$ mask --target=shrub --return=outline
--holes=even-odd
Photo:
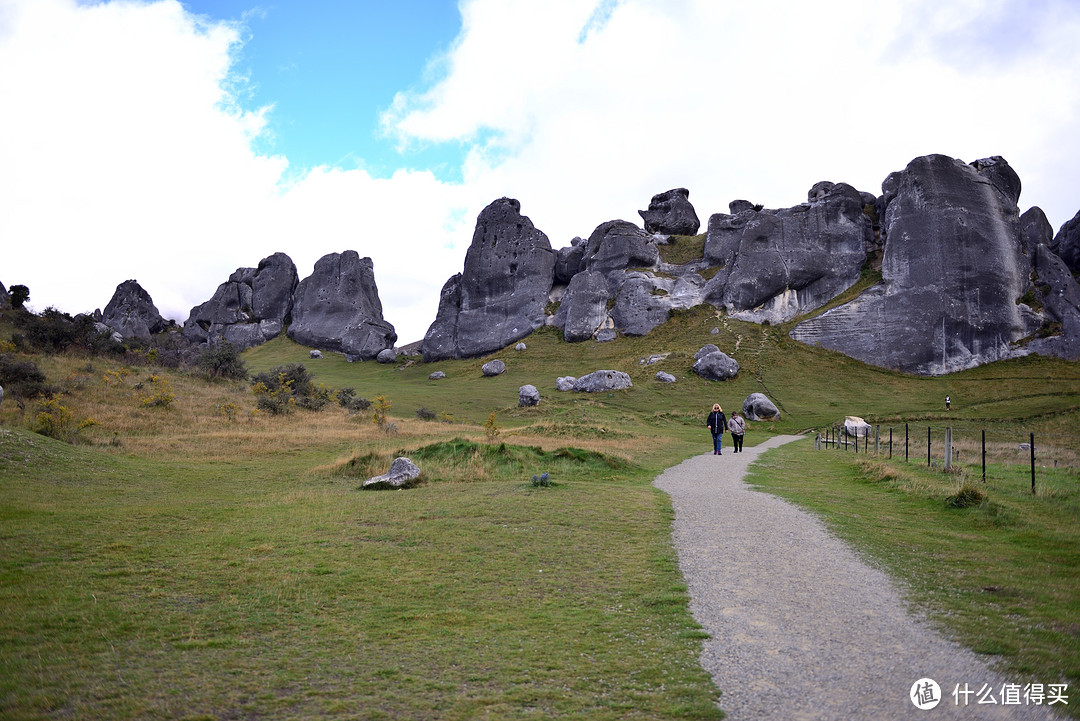
[[[304,365],[299,363],[294,363],[288,365],[276,367],[268,371],[254,375],[251,379],[253,384],[262,383],[271,391],[275,391],[283,387],[288,387],[290,393],[295,396],[310,396],[316,391],[310,374]]]
[[[52,398],[40,403],[32,430],[40,434],[68,442],[74,442],[77,436],[83,429],[98,424],[90,417],[77,422],[73,412],[57,399]]]
[[[500,428],[496,422],[496,414],[493,410],[489,415],[488,419],[483,425],[487,437],[489,441],[493,441],[500,435]]]
[[[416,410],[416,414],[419,419],[428,421],[437,419],[437,414],[433,411],[428,410],[426,407],[422,407]]]
[[[243,380],[248,379],[248,372],[245,361],[241,357],[239,349],[233,343],[224,342],[200,352],[197,362],[199,367],[211,376]]]
[[[970,482],[964,482],[958,489],[956,493],[949,496],[944,500],[947,507],[954,508],[966,508],[980,505],[986,498],[986,494],[982,489]]]
[[[142,405],[146,407],[151,407],[170,408],[175,398],[175,394],[172,390],[171,385],[167,377],[152,375],[145,381],[151,385],[148,392],[140,397]]]
[[[390,424],[387,414],[392,404],[384,395],[377,395],[375,399],[372,415],[373,423],[381,430],[388,433]]]
[[[30,361],[19,361],[14,356],[7,354],[0,354],[0,384],[8,394],[17,399],[30,399],[40,396],[51,396],[57,390],[46,384],[46,377],[36,364]]]

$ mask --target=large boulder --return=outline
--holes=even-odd
[[[1080,273],[1080,210],[1074,217],[1062,225],[1050,246],[1050,250],[1059,256],[1065,263],[1072,273]]]
[[[356,251],[349,250],[342,253],[326,254],[316,263],[312,275],[300,282],[295,291],[291,325],[288,330],[288,336],[300,344],[343,353],[349,361],[374,359],[383,349],[392,348],[397,338],[394,327],[383,319],[381,302],[375,280],[371,258],[360,258]]]
[[[650,233],[656,233],[668,235],[696,235],[700,226],[700,222],[693,206],[688,199],[689,191],[684,188],[676,188],[654,195],[650,202],[648,210],[638,211],[644,222],[645,230]]]
[[[1018,302],[1029,287],[1030,262],[1022,255],[1017,199],[1020,182],[1002,158],[985,159],[970,165],[940,154],[913,159],[904,171],[892,174],[883,182],[885,244],[882,265],[883,282],[850,302],[796,326],[790,335],[797,340],[830,348],[875,365],[923,375],[948,373],[1020,354],[1012,345],[1032,333],[1042,322],[1027,306]]]
[[[749,395],[744,401],[742,405],[742,411],[745,418],[751,421],[776,421],[780,420],[780,414],[775,404],[762,393],[756,392]]]
[[[420,469],[408,457],[398,457],[393,461],[389,470],[386,474],[370,478],[362,484],[362,489],[369,490],[402,489],[418,484],[421,473]]]
[[[711,264],[724,267],[705,287],[705,299],[717,307],[724,307],[734,318],[755,322],[781,323],[821,306],[858,281],[873,240],[871,220],[863,213],[863,196],[849,184],[824,182],[810,191],[811,202],[781,210],[758,210],[742,208],[737,215],[717,214],[710,217],[704,255]]]
[[[612,370],[598,370],[576,379],[573,386],[574,391],[593,393],[625,389],[633,387],[628,373]]]
[[[861,417],[855,416],[846,416],[844,423],[843,428],[846,435],[854,437],[869,437],[872,431],[872,426]]]
[[[1043,325],[1036,338],[1027,344],[1026,349],[1032,352],[1074,360],[1080,360],[1080,286],[1063,260],[1043,244],[1039,244],[1034,253],[1034,274],[1036,278],[1034,294],[1044,313]],[[1052,333],[1055,323],[1060,325],[1058,331]]]
[[[646,277],[637,277],[624,280],[611,313],[615,326],[627,336],[642,336],[668,320],[671,307],[668,291],[659,286],[672,284],[671,280]]]
[[[495,359],[484,364],[481,369],[483,375],[487,377],[493,377],[505,373],[506,369],[505,361]]]
[[[534,226],[531,220],[520,213],[520,203],[515,199],[502,198],[490,204],[479,214],[472,242],[466,254],[463,272],[444,286],[436,319],[426,333],[422,348],[425,361],[479,356],[512,344],[545,324],[545,309],[553,282],[556,256],[546,235]]]
[[[721,351],[717,350],[706,354],[696,360],[693,366],[693,371],[704,379],[714,381],[725,381],[736,377],[740,367],[737,361],[731,358]]]
[[[225,283],[219,285],[211,299],[192,309],[183,328],[184,337],[194,343],[207,343],[212,345],[223,341],[231,343],[242,349],[261,344],[279,335],[284,329],[293,308],[293,295],[299,281],[296,266],[288,255],[279,252],[263,259],[256,268],[238,268]]]
[[[581,264],[581,269],[599,272],[607,279],[609,293],[612,297],[617,294],[628,269],[653,268],[659,260],[659,252],[651,235],[635,225],[623,220],[613,220],[600,224],[590,236],[587,242]]]
[[[574,276],[567,288],[554,319],[554,325],[563,330],[564,338],[567,342],[578,342],[590,339],[604,324],[608,317],[608,302],[609,296],[607,283],[603,274],[596,271],[584,271]]]
[[[586,247],[585,242],[580,237],[576,237],[571,241],[571,245],[560,249],[556,253],[556,261],[554,275],[554,282],[565,285],[570,283],[572,279],[581,269],[582,260]]]
[[[163,331],[168,327],[168,323],[160,314],[149,295],[136,280],[130,279],[119,284],[102,314],[101,322],[113,329],[125,339],[134,338],[149,341],[152,335]]]
[[[1037,206],[1034,206],[1020,216],[1019,222],[1021,245],[1023,252],[1029,256],[1033,255],[1040,244],[1048,246],[1052,245],[1054,236],[1052,226],[1047,219],[1043,210]]]
[[[530,407],[539,405],[541,398],[538,390],[534,385],[528,384],[519,387],[519,407]]]

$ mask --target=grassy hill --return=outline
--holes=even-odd
[[[690,616],[670,537],[671,505],[650,483],[661,469],[711,447],[703,419],[714,401],[736,410],[750,392],[765,392],[781,409],[782,421],[750,424],[748,446],[773,433],[817,432],[854,413],[900,437],[908,424],[911,462],[863,452],[815,451],[809,439],[769,455],[753,480],[806,506],[897,578],[911,600],[965,644],[994,656],[1017,681],[1080,683],[1080,461],[1080,364],[1037,358],[1005,362],[941,378],[913,378],[788,340],[786,327],[748,325],[696,307],[644,337],[566,345],[548,328],[489,358],[445,362],[351,363],[332,353],[317,361],[285,336],[243,354],[253,373],[302,362],[319,385],[389,402],[387,430],[372,423],[372,410],[288,408],[281,416],[261,411],[249,384],[159,368],[139,356],[112,359],[71,355],[15,354],[38,365],[58,391],[53,406],[4,400],[0,413],[0,712],[4,718],[580,718],[716,718],[717,691],[697,663],[702,633]],[[409,491],[361,492],[357,486],[403,452],[419,462],[425,483]],[[557,392],[555,378],[609,368],[629,372],[633,389],[596,395]],[[689,372],[695,350],[713,342],[742,365],[736,380],[710,384]],[[941,473],[941,444],[944,427],[953,427],[961,455],[959,472]],[[985,497],[968,509],[945,506],[963,482],[977,484]],[[1038,491],[1031,495],[1027,454],[1017,447],[1036,434]],[[516,389],[527,382],[540,389],[541,406],[519,410]],[[975,443],[988,436],[989,480],[983,487]],[[479,367],[493,356],[506,361],[507,373],[485,379]],[[535,488],[531,476],[547,471],[555,485]],[[31,431],[54,427],[70,444]],[[676,375],[675,385],[655,380],[658,369]],[[925,467],[927,427],[935,468]]]

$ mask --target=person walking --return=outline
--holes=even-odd
[[[714,404],[712,412],[710,413],[706,424],[712,434],[714,450],[714,455],[722,455],[722,437],[727,425],[726,417],[719,404]]]
[[[735,453],[742,452],[743,448],[743,442],[745,431],[745,420],[740,416],[738,411],[733,411],[732,416],[727,425],[729,430],[732,435],[732,439]]]

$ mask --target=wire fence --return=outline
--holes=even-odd
[[[1039,438],[1032,432],[979,428],[905,424],[862,426],[853,435],[842,425],[831,426],[818,433],[814,443],[817,449],[867,454],[908,463],[917,463],[946,470],[961,466],[981,475],[981,480],[986,482],[988,473],[994,474],[995,467],[1023,465],[1030,469],[1031,490],[1034,494],[1040,472],[1051,468],[1080,469],[1080,448],[1070,439]]]

